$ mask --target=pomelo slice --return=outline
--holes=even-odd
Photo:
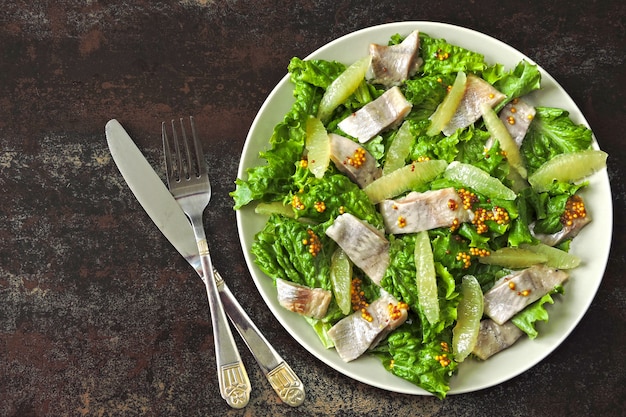
[[[322,178],[327,169],[330,162],[330,140],[323,124],[320,120],[310,115],[306,122],[306,140],[305,145],[307,152],[308,164],[308,168],[316,178]]]
[[[366,73],[370,65],[371,59],[369,55],[355,62],[351,65],[342,73],[329,85],[324,94],[319,105],[317,117],[325,123],[335,109],[349,98],[356,90],[364,79]]]
[[[606,167],[607,153],[600,150],[588,149],[569,153],[561,154],[549,160],[539,167],[533,174],[528,177],[528,181],[535,190],[539,192],[543,192],[549,190],[554,181],[565,182],[573,182],[581,180]]]
[[[444,173],[444,177],[462,184],[473,189],[483,195],[493,198],[498,198],[508,200],[514,200],[517,196],[515,192],[504,185],[501,181],[479,168],[469,164],[454,161],[448,165]]]
[[[352,311],[351,300],[352,274],[352,265],[346,253],[341,248],[337,248],[331,258],[330,276],[333,293],[335,297],[336,302],[343,314],[347,315]]]
[[[521,244],[520,248],[540,254],[544,255],[547,259],[545,264],[550,267],[560,269],[570,269],[578,267],[581,261],[579,257],[554,247],[549,246],[542,243],[536,244]]]
[[[414,162],[396,170],[387,175],[382,176],[369,184],[363,189],[373,204],[378,204],[384,200],[398,196],[402,193],[425,184],[439,176],[446,168],[447,162],[443,160],[429,160],[421,162]]]
[[[438,297],[437,282],[433,254],[429,236],[427,231],[423,231],[416,234],[416,238],[414,256],[416,268],[416,279],[419,304],[428,321],[433,325],[439,321],[440,314]]]
[[[480,106],[481,113],[487,129],[493,138],[498,141],[500,145],[500,149],[506,153],[506,158],[509,163],[520,175],[523,179],[527,177],[527,171],[524,165],[520,151],[517,145],[507,129],[502,122],[489,103],[482,103]]]
[[[437,108],[430,118],[431,120],[431,124],[426,133],[430,136],[438,135],[450,121],[457,109],[465,93],[467,78],[465,72],[459,71],[450,91],[447,93],[442,102]]]
[[[415,139],[410,131],[410,126],[408,121],[405,121],[398,130],[387,152],[385,162],[383,168],[383,175],[386,175],[406,165],[405,161],[408,156],[415,141]]]
[[[457,321],[453,329],[452,346],[453,346],[454,358],[456,362],[463,362],[472,351],[476,344],[480,327],[480,321],[482,317],[484,305],[482,289],[476,278],[471,275],[467,275],[462,278],[461,289],[461,299],[457,308]]]
[[[538,264],[542,264],[548,262],[548,257],[544,254],[517,247],[505,247],[492,252],[489,256],[480,257],[479,262],[483,264],[494,265],[510,268],[526,268]]]

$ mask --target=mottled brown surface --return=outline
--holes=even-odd
[[[622,1],[537,0],[518,2],[485,1],[391,2],[310,0],[52,1],[0,1],[0,355],[0,415],[5,416],[326,416],[448,416],[590,416],[620,416],[626,414],[624,353],[626,320],[624,211],[626,207],[625,87],[626,7]],[[593,304],[575,331],[555,352],[531,370],[497,387],[440,401],[434,398],[394,394],[364,385],[335,372],[302,349],[267,310],[245,267],[229,197],[246,133],[264,99],[284,73],[290,57],[304,56],[336,37],[367,26],[399,20],[433,20],[462,25],[499,38],[536,60],[562,84],[586,115],[602,148],[610,153],[609,172],[614,196],[615,236],[606,275]],[[217,394],[210,323],[202,284],[141,210],[112,161],[104,137],[104,123],[118,117],[154,165],[160,167],[160,120],[188,113],[196,116],[200,131],[205,132],[214,196],[206,218],[210,233],[220,241],[213,245],[214,261],[251,316],[303,380],[308,390],[306,403],[296,410],[279,402],[246,350],[241,350],[255,389],[245,410],[230,410]]]

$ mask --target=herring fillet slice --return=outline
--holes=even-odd
[[[351,361],[359,357],[369,349],[374,347],[392,331],[405,322],[408,316],[407,309],[401,306],[396,298],[385,291],[381,291],[381,296],[369,305],[365,312],[357,311],[339,321],[328,331],[328,335],[333,342],[336,350],[341,359],[347,362]]]
[[[344,132],[353,137],[358,139],[359,143],[365,143],[384,130],[390,127],[401,123],[412,108],[412,104],[405,98],[400,88],[396,86],[388,90],[375,100],[370,102],[338,123],[338,127]]]
[[[501,326],[490,319],[481,320],[477,341],[471,353],[483,360],[485,360],[497,353],[511,346],[523,335],[523,331],[516,326],[513,322],[508,321]]]
[[[547,267],[542,265],[536,265],[529,268],[519,271],[514,272],[498,280],[491,289],[484,294],[484,313],[498,324],[502,325],[527,306],[539,299],[567,280],[568,275],[565,271]]]
[[[327,228],[326,235],[335,241],[344,251],[353,263],[363,270],[370,278],[374,282],[379,285],[390,263],[389,246],[389,242],[385,237],[383,233],[350,213],[344,213],[336,218],[331,226]]]

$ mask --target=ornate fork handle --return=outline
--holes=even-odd
[[[183,118],[180,119],[180,131],[183,141],[179,141],[175,121],[172,119],[172,137],[174,145],[172,153],[165,123],[162,124],[162,132],[168,187],[172,195],[190,220],[198,250],[202,272],[202,278],[205,285],[210,308],[220,393],[232,408],[241,408],[248,404],[251,389],[249,380],[231,331],[218,291],[203,224],[203,214],[211,199],[211,186],[200,142],[197,136],[193,117],[189,117],[193,144],[193,152],[188,140]]]
[[[247,373],[238,352],[226,318],[225,306],[220,307],[221,299],[214,274],[214,270],[202,224],[202,218],[195,218],[190,217],[198,245],[201,266],[200,270],[205,272],[208,276],[201,275],[207,289],[207,293],[211,307],[215,346],[218,369],[218,377],[221,395],[232,408],[243,408],[248,404],[251,387]]]
[[[235,327],[264,373],[270,384],[283,402],[294,407],[301,405],[305,398],[305,390],[302,382],[292,369],[276,351],[263,335],[243,309],[225,283],[218,271],[214,269],[214,274],[224,309]],[[201,268],[198,263],[188,258],[189,263],[195,267],[199,274],[201,274]]]

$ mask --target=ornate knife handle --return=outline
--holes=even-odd
[[[292,406],[297,406],[303,403],[305,395],[302,383],[300,380],[290,367],[284,362],[283,362],[267,374],[267,378],[275,391],[284,402]]]
[[[263,335],[243,309],[229,289],[218,272],[214,268],[214,275],[223,306],[228,316],[266,376],[270,384],[282,401],[293,407],[301,405],[305,398],[305,390],[302,382],[291,368],[275,350]]]

